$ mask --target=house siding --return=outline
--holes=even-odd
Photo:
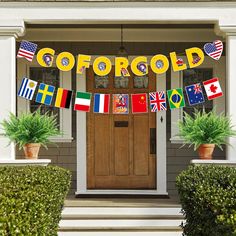
[[[167,190],[170,196],[177,197],[177,191],[175,187],[175,180],[177,175],[189,165],[191,159],[197,158],[197,153],[191,148],[185,147],[180,149],[181,145],[179,144],[173,144],[169,141],[171,136],[171,112],[169,109],[167,112]],[[51,159],[53,164],[67,169],[72,172],[72,180],[70,194],[74,194],[76,190],[76,170],[77,166],[76,147],[76,112],[72,111],[72,133],[73,141],[70,143],[58,143],[57,147],[49,145],[48,151],[41,147],[40,154],[40,158]],[[118,49],[120,45],[117,43],[85,43],[77,42],[79,43],[44,42],[38,42],[39,48],[46,47],[51,47],[57,51],[55,52],[66,51],[70,51],[76,56],[78,53],[100,55],[116,55]],[[202,48],[205,43],[175,43],[124,43],[130,55],[155,55],[156,53],[167,54],[170,52],[175,51],[179,53],[183,52],[186,48],[195,46]],[[216,149],[214,153],[214,159],[225,159],[226,154],[225,150],[223,151]],[[76,74],[75,70],[72,70],[72,89],[76,91]],[[166,85],[167,89],[170,89],[171,80],[170,69],[167,73],[167,78]],[[17,158],[23,158],[23,151],[17,151]]]

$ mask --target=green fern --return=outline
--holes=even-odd
[[[236,132],[233,128],[233,125],[231,123],[231,119],[222,113],[220,115],[216,114],[215,110],[210,112],[200,111],[195,110],[192,116],[184,112],[184,117],[183,121],[178,121],[179,133],[177,136],[182,137],[185,142],[185,144],[189,144],[194,146],[194,151],[202,144],[214,144],[222,150],[222,144],[228,144],[225,138],[236,136]]]
[[[39,143],[47,149],[47,144],[51,143],[49,139],[50,137],[61,134],[57,126],[57,119],[56,115],[51,114],[47,113],[42,116],[38,110],[33,113],[23,113],[18,117],[11,113],[8,120],[5,118],[1,124],[5,133],[3,135],[9,138],[10,142],[14,142],[21,149],[25,144],[30,143]]]

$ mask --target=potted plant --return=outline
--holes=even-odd
[[[47,144],[51,143],[49,139],[51,137],[60,134],[60,131],[58,130],[56,116],[48,113],[48,112],[43,115],[40,114],[39,109],[35,112],[31,113],[24,113],[17,117],[10,112],[9,119],[4,119],[1,124],[4,131],[3,135],[9,138],[10,142],[13,142],[20,147],[18,148],[20,149],[24,148],[25,158],[30,159],[37,159],[39,150],[41,145],[47,148]]]
[[[223,114],[216,114],[215,110],[209,112],[207,113],[203,108],[203,111],[199,111],[195,110],[191,116],[184,111],[184,117],[183,121],[178,121],[179,132],[178,136],[184,140],[185,144],[189,144],[194,146],[194,150],[198,150],[199,155],[201,159],[212,159],[212,156],[215,146],[218,146],[222,151],[222,144],[227,144],[227,138],[232,137],[236,135],[236,131],[233,130],[233,126],[231,123],[231,119]]]

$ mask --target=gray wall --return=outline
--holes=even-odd
[[[170,138],[171,122],[170,118],[172,113],[169,109],[167,112],[167,181],[168,191],[171,196],[177,197],[177,192],[175,186],[175,179],[177,175],[189,165],[191,159],[197,158],[197,153],[191,148],[186,147],[180,149],[181,145],[175,144],[171,144],[169,140]],[[76,112],[72,111],[72,133],[74,139],[72,143],[62,143],[58,144],[58,148],[54,146],[50,146],[48,150],[41,148],[39,157],[51,159],[53,164],[69,169],[73,174],[70,194],[73,194],[76,189],[76,120]],[[69,43],[46,42],[44,43],[39,43],[39,48],[46,47],[51,47],[57,51],[55,52],[67,51],[72,52],[75,56],[79,53],[99,55],[116,55],[120,44],[114,43]],[[185,49],[189,47],[196,46],[202,48],[204,43],[126,43],[125,46],[130,55],[154,55],[159,53],[166,54],[173,51],[180,53],[184,52]],[[214,155],[214,159],[225,159],[225,151],[221,151],[216,148]],[[72,72],[72,89],[76,91],[76,75],[74,69]],[[170,70],[167,73],[167,89],[170,89]],[[22,159],[23,155],[22,151],[17,151],[17,157]]]

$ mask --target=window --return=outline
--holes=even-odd
[[[185,99],[186,107],[179,109],[173,109],[171,112],[171,139],[170,139],[172,143],[182,143],[182,140],[176,136],[179,132],[178,130],[177,121],[183,119],[183,111],[184,111],[190,114],[193,112],[194,108],[199,109],[203,109],[203,106],[207,112],[215,108],[218,113],[225,111],[225,96],[218,98],[214,100],[208,100],[206,95],[204,89],[203,90],[205,101],[203,104],[196,105],[194,106],[190,106],[187,99],[185,90],[185,86],[196,83],[202,82],[212,78],[216,77],[220,78],[220,83],[224,94],[225,88],[225,57],[221,57],[220,61],[215,61],[212,59],[205,56],[205,60],[201,66],[191,69],[183,70],[185,71],[175,72],[171,71],[171,88],[183,88]],[[183,58],[186,63],[187,59],[183,57]]]
[[[109,78],[108,74],[107,76],[100,76],[95,74],[94,76],[95,80],[95,87],[96,89],[101,88],[103,89],[104,87],[104,89],[108,88],[109,84]]]
[[[114,87],[118,89],[125,88],[129,88],[129,77],[121,76],[117,77],[114,77]]]
[[[31,63],[26,61],[22,59],[17,61],[17,86],[18,84],[17,90],[18,90],[22,80],[25,77],[37,81],[39,86],[40,83],[44,83],[49,84],[55,86],[55,90],[51,106],[47,106],[43,104],[36,103],[35,99],[37,92],[37,88],[32,100],[31,101],[18,97],[17,98],[17,113],[26,112],[28,111],[33,112],[39,108],[42,115],[43,114],[48,111],[52,112],[52,113],[57,115],[58,121],[58,125],[63,133],[61,136],[52,137],[51,140],[55,142],[71,142],[72,138],[72,124],[71,109],[73,108],[67,109],[62,109],[54,107],[55,99],[58,86],[60,87],[71,90],[71,71],[65,72],[60,71],[60,70],[53,66],[48,68],[41,67],[35,60]]]
[[[134,76],[134,88],[148,88],[149,79],[147,75],[143,76]]]

